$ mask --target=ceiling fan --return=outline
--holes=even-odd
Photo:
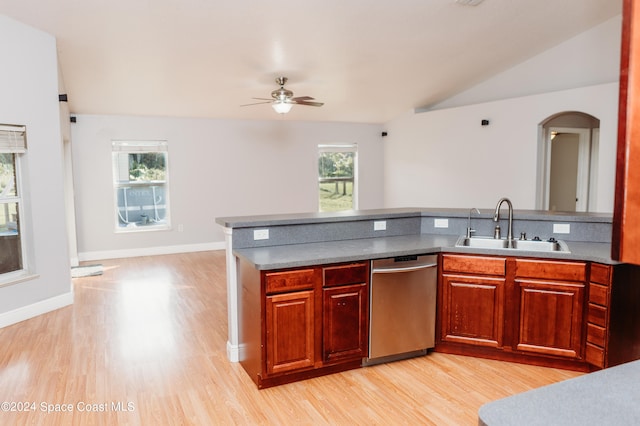
[[[319,107],[324,104],[320,102],[314,102],[314,98],[309,96],[293,97],[293,92],[285,88],[284,86],[288,80],[287,77],[277,77],[275,80],[278,85],[280,85],[280,88],[272,91],[271,94],[272,99],[264,98],[253,98],[251,99],[261,100],[262,102],[247,104],[240,106],[248,106],[262,104],[271,103],[273,108],[277,113],[284,114],[288,113],[291,109],[293,105],[302,105]]]

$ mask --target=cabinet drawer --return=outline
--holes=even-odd
[[[601,347],[605,347],[606,335],[606,328],[598,326],[594,324],[589,323],[587,326],[587,341],[593,344]]]
[[[545,279],[584,282],[586,279],[586,263],[580,262],[547,261],[527,259],[516,259],[516,269],[515,273],[516,277]]]
[[[291,271],[275,272],[269,272],[265,273],[266,292],[271,293],[307,289],[313,288],[316,280],[316,270],[311,268],[312,269],[303,269]]]
[[[593,263],[591,265],[591,276],[590,280],[597,283],[608,286],[610,285],[610,279],[611,267],[605,265]]]
[[[364,283],[368,282],[368,263],[356,263],[358,264],[353,264],[333,266],[323,268],[323,282],[324,286],[333,286]]]
[[[506,258],[500,257],[467,256],[461,255],[453,255],[445,254],[442,258],[442,267],[445,272],[472,273],[476,274],[505,276],[506,267]]]
[[[608,287],[604,286],[598,284],[590,283],[589,288],[589,302],[597,304],[604,306],[608,306]]]
[[[601,306],[595,304],[589,303],[588,310],[588,322],[592,323],[601,327],[606,327],[607,319],[607,309]]]
[[[585,350],[585,359],[588,363],[599,367],[604,368],[604,349],[594,345],[587,343]]]

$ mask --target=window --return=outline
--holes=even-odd
[[[357,145],[319,145],[318,173],[319,177],[319,208],[320,212],[331,211],[352,210],[357,208]]]
[[[4,281],[8,278],[22,274],[26,268],[25,261],[25,244],[22,219],[25,215],[23,211],[24,206],[20,175],[20,160],[22,155],[26,153],[26,130],[25,126],[0,125],[0,280]]]
[[[116,232],[169,229],[170,225],[169,219],[168,162],[167,141],[113,141],[113,164],[116,216]]]

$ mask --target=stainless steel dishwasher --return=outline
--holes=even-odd
[[[428,349],[435,346],[435,328],[437,277],[437,255],[422,255],[420,256],[405,256],[371,261],[369,355],[363,362],[363,366],[426,354]]]

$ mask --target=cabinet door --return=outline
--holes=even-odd
[[[265,311],[266,315],[266,361],[268,374],[314,367],[314,290],[309,290],[275,295],[266,297]]]
[[[443,303],[441,315],[442,321],[442,341],[466,343],[474,345],[496,347],[502,347],[504,314],[504,296],[505,278],[482,277],[444,274],[442,283]]]
[[[581,283],[567,283],[546,281],[524,280],[517,280],[516,285],[520,292],[519,329],[517,349],[523,351],[574,358],[581,358],[583,314],[585,284]]]
[[[323,348],[324,360],[328,362],[350,358],[361,358],[367,356],[368,348],[368,297],[367,284],[362,284],[327,288],[323,289]]]

